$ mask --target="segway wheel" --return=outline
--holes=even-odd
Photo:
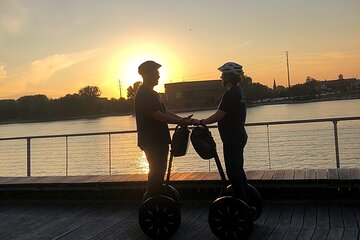
[[[255,208],[256,210],[255,219],[253,220],[257,220],[260,216],[262,212],[263,208],[263,203],[262,198],[259,192],[253,185],[249,184],[247,184],[246,192],[247,200],[247,204],[250,206]],[[231,196],[233,195],[233,191],[232,186],[231,184],[227,187],[225,196]]]
[[[174,200],[180,205],[181,201],[180,199],[180,195],[178,191],[173,186],[164,184],[163,187],[164,185],[164,191],[163,195],[167,196]]]
[[[139,212],[139,223],[141,228],[145,234],[154,239],[167,239],[175,233],[178,229],[180,225],[181,221],[181,215],[180,210],[176,201],[166,196],[158,196],[147,199],[140,207]]]
[[[220,239],[239,239],[247,237],[251,232],[253,224],[252,214],[250,210],[248,205],[243,201],[239,199],[232,197],[228,196],[224,196],[215,200],[210,207],[208,219],[210,228],[216,237]]]

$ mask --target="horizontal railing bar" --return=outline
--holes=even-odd
[[[329,122],[339,121],[343,121],[360,120],[360,116],[356,116],[354,117],[348,117],[334,118],[312,119],[297,120],[281,121],[264,122],[252,123],[246,123],[245,126],[255,126],[278,125],[291,124],[306,123]],[[138,131],[134,130],[126,130],[128,131],[124,131],[102,132],[90,133],[72,134],[68,134],[50,135],[34,136],[18,137],[4,138],[0,138],[0,141],[9,140],[18,140],[33,139],[50,138],[69,137],[73,137],[90,136],[99,135],[118,134],[122,134],[135,133]],[[207,127],[212,128],[216,128],[216,125],[210,125]],[[170,128],[170,130],[175,130],[175,128]],[[195,128],[193,126],[189,128],[191,129]]]
[[[356,117],[351,117],[333,118],[315,119],[294,120],[284,121],[265,122],[253,123],[246,123],[245,126],[252,126],[271,125],[292,124],[305,123],[327,122],[342,121],[360,120],[360,116]]]

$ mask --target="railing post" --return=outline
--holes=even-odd
[[[113,174],[111,172],[111,164],[112,166],[111,159],[111,134],[109,134],[109,175]]]
[[[66,136],[66,176],[68,176],[68,136]]]
[[[333,121],[334,127],[334,133],[335,145],[336,161],[336,167],[339,168],[340,168],[340,162],[339,151],[338,136],[337,125],[337,121],[335,120]]]
[[[267,136],[268,150],[268,154],[269,168],[271,171],[271,163],[270,148],[270,141],[269,130],[269,126],[267,123],[266,127],[267,125]]]
[[[27,177],[30,177],[31,175],[31,138],[27,138]]]

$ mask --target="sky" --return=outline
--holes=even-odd
[[[121,89],[121,96],[126,97],[126,88],[142,78],[137,73],[137,66],[147,60],[154,60],[162,64],[160,81],[155,90],[164,92],[164,83],[187,81],[219,79],[220,74],[217,68],[226,62],[231,61],[241,64],[246,75],[252,77],[253,81],[272,87],[275,78],[277,85],[287,86],[286,50],[289,55],[290,84],[303,83],[308,75],[318,80],[337,79],[339,74],[343,74],[345,78],[360,77],[360,0],[225,0],[181,0],[121,0],[0,0],[0,99],[16,99],[24,95],[44,94],[51,98],[56,98],[77,92],[83,87],[90,85],[99,87],[102,92],[102,97],[119,98]]]

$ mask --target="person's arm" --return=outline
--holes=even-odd
[[[227,113],[221,110],[219,108],[215,113],[207,118],[203,119],[204,120],[200,120],[201,124],[210,124],[220,121],[225,115]]]
[[[153,118],[158,121],[165,122],[171,124],[189,125],[190,123],[189,119],[187,118],[182,118],[177,116],[175,117],[170,115],[166,113],[162,113],[161,111],[156,111],[148,114]]]
[[[166,110],[166,114],[167,114],[172,117],[179,119],[183,118],[174,113],[168,110]]]

